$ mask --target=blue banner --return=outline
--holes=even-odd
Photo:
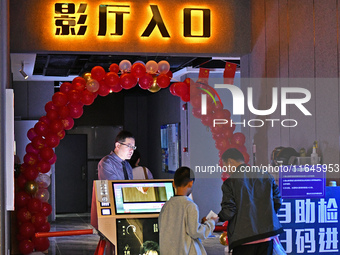
[[[336,254],[340,254],[338,245],[339,227],[338,206],[340,203],[340,187],[326,187],[326,196],[323,198],[308,198],[308,197],[301,199],[283,199],[283,203],[278,215],[280,221],[285,231],[280,235],[280,239],[283,246],[288,254]]]

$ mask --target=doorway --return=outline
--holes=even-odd
[[[56,214],[65,213],[83,213],[88,211],[87,202],[87,134],[67,134],[60,142],[60,144],[56,148],[57,161],[55,165],[56,171],[55,170],[56,186]]]

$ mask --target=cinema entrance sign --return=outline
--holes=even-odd
[[[167,1],[149,2],[138,0],[129,2],[93,0],[89,1],[69,1],[59,2],[48,0],[18,0],[10,2],[11,6],[11,52],[15,53],[30,52],[49,52],[53,51],[92,52],[155,53],[159,52],[182,55],[220,55],[239,56],[250,52],[250,9],[248,1],[233,0],[229,1],[221,0],[205,1]],[[26,22],[17,22],[20,18]]]

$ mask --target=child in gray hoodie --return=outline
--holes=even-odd
[[[159,224],[159,229],[160,255],[186,255],[207,254],[202,244],[201,239],[207,238],[213,231],[218,220],[218,217],[207,220],[202,224],[199,223],[199,211],[197,205],[188,197],[192,191],[194,180],[195,180],[193,171],[187,167],[180,167],[175,172],[173,185],[175,189],[175,196],[165,203],[161,210],[158,220]]]

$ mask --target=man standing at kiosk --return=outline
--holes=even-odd
[[[271,255],[273,250],[273,238],[283,231],[280,223],[276,214],[280,207],[282,201],[278,186],[276,184],[274,179],[269,173],[265,172],[254,171],[248,165],[244,164],[244,158],[241,152],[236,149],[232,148],[224,152],[222,156],[223,163],[230,171],[231,176],[222,185],[223,196],[221,204],[222,208],[218,215],[221,221],[229,221],[227,229],[230,250],[233,250],[233,255]]]
[[[126,160],[130,159],[133,153],[136,148],[135,143],[135,139],[131,133],[123,130],[124,131],[119,132],[115,140],[115,147],[113,151],[108,155],[102,158],[98,165],[98,180],[129,180],[133,179],[132,170],[131,166]],[[91,210],[91,224],[98,230],[98,222],[96,202],[95,193],[95,189],[93,185],[92,201]],[[109,241],[106,246],[106,254],[114,254],[114,247]]]
[[[111,151],[111,153],[103,158],[101,160],[98,165],[98,180],[129,180],[133,179],[132,170],[131,166],[126,160],[130,159],[133,153],[136,148],[135,143],[135,139],[131,133],[123,130],[116,136],[115,142],[115,146],[114,151]]]

